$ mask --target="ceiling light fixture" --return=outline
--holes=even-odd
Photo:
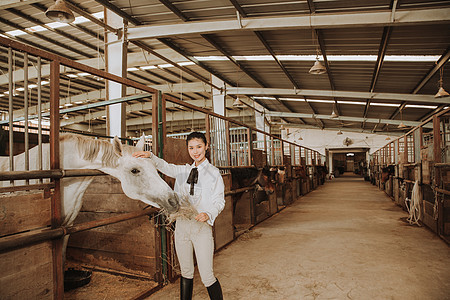
[[[240,100],[238,96],[234,102],[233,102],[232,106],[236,108],[244,108],[245,106],[241,100]]]
[[[398,126],[397,128],[402,129],[407,127],[402,121],[401,122]]]
[[[75,19],[73,12],[68,8],[63,0],[57,0],[56,3],[50,6],[45,13],[46,16],[52,20],[55,21],[63,23],[70,23],[74,21]]]
[[[337,118],[338,116],[335,111],[335,104],[333,104],[333,107],[332,112],[330,116],[332,118]]]
[[[406,128],[407,126],[403,123],[403,119],[402,114],[403,109],[404,108],[400,107],[401,121],[401,122],[398,126],[397,128],[402,129]]]
[[[337,135],[342,135],[343,133],[340,129],[337,133]]]
[[[392,139],[388,136],[384,139],[387,141],[391,140]]]
[[[441,67],[440,70],[439,88],[439,89],[435,96],[433,97],[437,98],[440,98],[449,96],[449,94],[443,87],[443,67]]]
[[[317,44],[316,43],[316,33],[314,29],[312,29],[312,35],[313,43],[316,47],[316,60],[313,66],[311,68],[310,67],[309,74],[318,75],[327,73],[327,69],[325,67],[319,60],[319,48]]]
[[[327,71],[325,67],[319,60],[318,55],[314,64],[309,71],[309,74],[318,75],[327,73]]]

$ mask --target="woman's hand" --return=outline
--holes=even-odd
[[[148,151],[139,151],[135,152],[131,155],[134,157],[150,158],[152,155],[152,153]]]
[[[209,220],[209,218],[208,214],[207,214],[203,212],[201,213],[200,213],[195,217],[195,221],[196,220],[200,222],[205,222]]]

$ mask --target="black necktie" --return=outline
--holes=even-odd
[[[192,168],[188,177],[187,182],[189,185],[190,183],[190,195],[194,195],[194,183],[195,185],[198,181],[198,170],[195,166],[195,168]]]

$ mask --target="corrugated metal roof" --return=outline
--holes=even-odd
[[[437,91],[439,74],[434,68],[437,61],[391,61],[388,57],[406,55],[448,57],[450,46],[450,17],[436,22],[416,22],[388,27],[378,23],[335,27],[291,29],[284,28],[270,29],[262,28],[257,32],[240,30],[224,31],[207,31],[203,34],[178,34],[160,39],[147,39],[138,41],[145,46],[146,50],[133,41],[128,46],[129,53],[147,53],[146,58],[155,62],[155,57],[145,51],[172,51],[171,60],[178,63],[190,60],[199,64],[184,67],[199,75],[189,74],[174,67],[164,66],[168,61],[158,60],[160,66],[145,70],[139,69],[129,71],[129,78],[148,85],[168,85],[197,82],[200,76],[208,80],[211,72],[233,86],[241,87],[293,89],[289,97],[303,99],[295,95],[295,89],[349,91],[364,93],[370,92],[381,93],[434,95]],[[331,20],[336,16],[348,13],[360,14],[372,12],[391,12],[391,20],[395,20],[398,11],[438,8],[450,9],[449,1],[435,1],[401,0],[395,9],[391,0],[357,0],[349,1],[317,0],[313,1],[229,0],[162,1],[154,0],[117,0],[108,2],[129,17],[129,26],[141,25],[160,26],[193,22],[220,21],[244,19],[295,16],[323,17]],[[33,4],[20,4],[7,8],[0,5],[0,33],[31,45],[55,52],[75,60],[97,59],[103,60],[104,43],[102,39],[105,33],[103,28],[89,21],[31,33],[29,28],[34,28],[40,23],[52,23],[43,13],[54,1],[44,0]],[[344,117],[400,118],[398,106],[404,102],[397,100],[349,99],[319,96],[310,99],[332,100],[328,103],[276,100],[288,96],[267,94],[274,100],[256,100],[268,110],[273,111],[329,115],[334,106]],[[70,78],[65,73],[62,77],[61,95],[76,95],[104,88],[104,84],[91,76]],[[338,120],[318,120],[303,118],[307,125],[337,127],[370,128],[361,122],[342,122]],[[67,2],[90,14],[103,12],[103,6],[94,0],[71,0]],[[308,74],[316,54],[327,57],[329,74],[315,75]],[[419,121],[433,109],[429,108],[405,108],[400,116],[405,120]],[[212,97],[208,90],[185,90],[182,98],[197,101],[204,107],[204,99]],[[7,73],[6,49],[1,48],[0,70]],[[296,60],[281,59],[277,64],[271,55],[300,55]],[[364,103],[395,103],[397,107],[377,106],[369,105],[366,113]],[[129,114],[130,119],[149,115],[150,111],[146,110]],[[444,69],[444,86],[449,90],[450,72]],[[355,56],[371,56],[366,59],[350,59],[338,60],[339,56]],[[20,92],[14,97],[17,109],[23,106]],[[128,67],[141,67],[149,64],[142,59]],[[7,106],[7,97],[0,97],[0,108],[4,110]],[[21,55],[17,52],[15,68],[21,68]],[[300,118],[285,117],[284,121],[301,123]],[[357,101],[363,104],[341,104],[333,101]],[[0,84],[0,93],[7,91],[8,86],[4,82]],[[17,34],[18,28],[28,28],[28,33]],[[215,56],[221,59],[200,60],[207,56]],[[410,104],[433,104],[429,100]],[[105,120],[97,119],[91,124],[101,124]],[[48,97],[48,86],[44,86],[44,96]],[[24,82],[18,81],[15,87],[21,87]],[[237,56],[250,56],[245,61]],[[181,98],[180,93],[171,93],[175,97]],[[231,61],[224,54],[231,55]],[[229,106],[229,111],[237,110]],[[422,81],[429,75],[429,80]]]

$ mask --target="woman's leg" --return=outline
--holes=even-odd
[[[178,259],[179,260],[182,278],[180,280],[180,299],[184,300],[188,300],[192,299],[193,285],[194,268],[193,251],[193,247],[192,243],[190,239],[190,225],[184,220],[177,220],[176,224],[175,235],[175,246]]]
[[[196,234],[192,234],[192,241],[194,248],[198,267],[202,282],[207,287],[213,284],[216,280],[213,270],[213,262],[214,246],[214,242],[212,234],[212,227],[206,223],[197,222],[196,227]]]

